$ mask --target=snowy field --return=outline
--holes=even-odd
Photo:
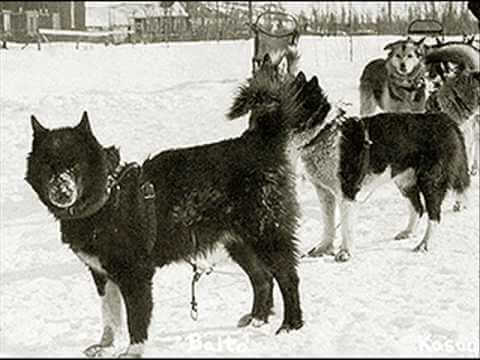
[[[47,127],[77,125],[83,110],[88,110],[93,130],[103,145],[119,145],[123,161],[141,161],[149,155],[167,149],[211,142],[240,135],[247,126],[246,118],[229,123],[224,116],[239,84],[249,76],[253,45],[251,41],[184,43],[108,47],[84,44],[77,51],[74,44],[48,44],[39,52],[33,44],[23,50],[12,44],[8,51],[0,51],[0,199],[1,203],[0,266],[0,354],[4,356],[39,357],[80,357],[82,350],[99,339],[101,332],[100,302],[89,273],[72,252],[61,244],[58,226],[24,180],[26,160],[31,144],[30,114],[34,114]],[[393,185],[383,186],[360,207],[352,261],[339,264],[328,258],[304,260],[299,266],[301,299],[306,325],[299,331],[285,335],[273,336],[281,321],[282,307],[279,289],[275,288],[275,314],[265,328],[236,329],[237,320],[251,309],[252,296],[248,279],[238,266],[219,254],[214,254],[215,272],[201,279],[197,287],[199,318],[195,323],[189,316],[191,269],[188,265],[173,265],[157,272],[154,279],[154,313],[145,355],[159,357],[324,356],[477,356],[479,349],[479,178],[474,176],[467,210],[457,213],[452,212],[453,199],[450,195],[444,203],[442,224],[433,240],[430,254],[418,254],[411,251],[425,229],[425,218],[421,223],[417,238],[395,242],[392,237],[407,224],[407,205]],[[317,75],[332,102],[343,100],[351,103],[350,112],[357,115],[359,107],[357,85],[362,69],[370,59],[384,55],[383,46],[396,37],[353,39],[353,63],[349,58],[349,38],[303,38],[300,42],[301,68],[308,76]],[[309,183],[298,180],[298,194],[303,213],[298,236],[305,251],[318,241],[322,226],[315,192]]]

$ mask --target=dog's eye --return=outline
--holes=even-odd
[[[413,58],[413,56],[414,55],[410,54],[406,57],[411,58]]]

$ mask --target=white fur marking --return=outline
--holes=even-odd
[[[84,263],[91,268],[101,274],[106,275],[107,273],[101,264],[98,257],[90,255],[81,251],[76,251],[75,253],[79,258]]]
[[[342,239],[341,249],[349,251],[351,250],[352,243],[352,239],[354,235],[355,211],[357,205],[353,202],[346,199],[342,199],[340,203],[340,215],[342,223],[341,227]]]
[[[411,234],[413,234],[415,231],[418,223],[419,217],[413,206],[410,201],[408,201],[409,215],[408,223],[407,226],[406,231],[407,231]]]
[[[139,343],[135,344],[130,344],[127,349],[125,353],[120,356],[125,356],[140,357],[143,355],[145,344],[143,343]]]
[[[102,297],[102,316],[104,329],[109,326],[113,332],[114,339],[119,337],[123,333],[124,315],[124,305],[122,296],[119,288],[116,284],[109,280],[106,284],[105,289],[105,296]]]
[[[392,180],[391,172],[391,168],[389,165],[383,173],[377,174],[370,174],[366,175],[366,176],[362,182],[360,190],[356,196],[356,200],[361,202],[365,200],[374,191],[381,186],[387,183]]]
[[[368,174],[363,181],[359,192],[357,195],[356,199],[361,202],[366,200],[368,196],[381,186],[389,182],[393,179],[396,184],[400,189],[404,189],[409,187],[416,183],[416,177],[415,172],[413,168],[409,168],[392,178],[392,170],[389,165],[384,172],[379,174]]]

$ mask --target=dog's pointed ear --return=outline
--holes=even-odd
[[[234,99],[233,103],[230,108],[226,116],[229,120],[233,120],[238,118],[248,113],[252,108],[252,95],[248,87],[242,86],[239,91],[238,95]]]
[[[395,42],[390,43],[385,46],[384,49],[386,51],[390,50],[399,43],[397,42],[399,41],[395,41]]]
[[[84,111],[80,122],[77,126],[76,128],[86,133],[90,133],[91,134],[92,132],[88,116],[87,111]]]
[[[44,135],[48,133],[49,131],[48,129],[41,125],[34,115],[31,115],[31,124],[33,131],[33,132],[34,137],[39,137]]]
[[[308,83],[311,89],[312,88],[318,88],[319,86],[319,84],[317,76],[313,76],[309,82]]]
[[[302,87],[307,81],[306,82],[306,77],[302,70],[297,75],[294,82],[297,87]]]

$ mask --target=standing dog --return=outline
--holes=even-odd
[[[386,59],[376,59],[367,64],[361,75],[360,82],[360,111],[361,117],[375,113],[377,107],[386,112],[418,112],[424,110],[426,97],[426,87],[424,81],[424,77],[425,69],[424,65],[425,47],[423,43],[425,38],[418,41],[413,41],[410,37],[405,40],[400,40],[386,45],[384,49],[389,51],[388,55]]]
[[[383,183],[393,180],[402,194],[409,202],[410,213],[407,228],[396,235],[394,239],[404,239],[413,235],[419,219],[426,209],[428,216],[428,227],[421,242],[415,247],[414,251],[427,251],[435,227],[441,222],[441,205],[448,189],[452,190],[460,194],[464,194],[470,183],[464,139],[458,125],[445,114],[407,113],[384,113],[369,117],[359,118],[345,118],[343,113],[332,109],[322,113],[323,121],[316,118],[315,123],[321,124],[314,129],[296,136],[296,141],[292,141],[292,145],[302,158],[308,176],[315,188],[322,207],[322,219],[324,226],[321,243],[309,252],[310,256],[335,255],[336,261],[348,261],[351,256],[351,248],[354,236],[354,212],[360,195],[367,194]],[[339,204],[342,240],[340,249],[336,254],[333,245],[335,234],[335,212]],[[325,107],[328,102],[325,97],[319,107]],[[421,194],[424,199],[424,205],[421,200]]]
[[[242,88],[229,113],[230,118],[238,117],[247,106],[253,107],[257,128],[246,132],[240,137],[208,145],[165,151],[144,162],[142,166],[134,164],[121,164],[118,150],[113,147],[105,148],[94,137],[86,112],[78,126],[54,129],[46,129],[32,116],[33,138],[32,149],[28,157],[26,179],[46,207],[60,222],[62,240],[88,266],[102,301],[103,333],[100,342],[84,350],[88,357],[104,356],[110,352],[122,323],[121,298],[125,304],[130,344],[124,355],[139,356],[143,353],[152,311],[152,278],[156,268],[205,254],[218,245],[224,245],[231,257],[248,275],[253,288],[254,300],[251,312],[241,318],[239,325],[261,326],[267,322],[273,306],[273,278],[277,281],[283,297],[284,315],[282,324],[277,333],[301,328],[303,323],[298,290],[299,279],[296,270],[298,254],[295,232],[298,225],[298,205],[295,192],[294,176],[286,154],[287,140],[295,123],[311,117],[310,104],[317,104],[322,95],[315,79],[306,84],[307,91],[299,93],[288,90],[272,77],[259,75]]]

